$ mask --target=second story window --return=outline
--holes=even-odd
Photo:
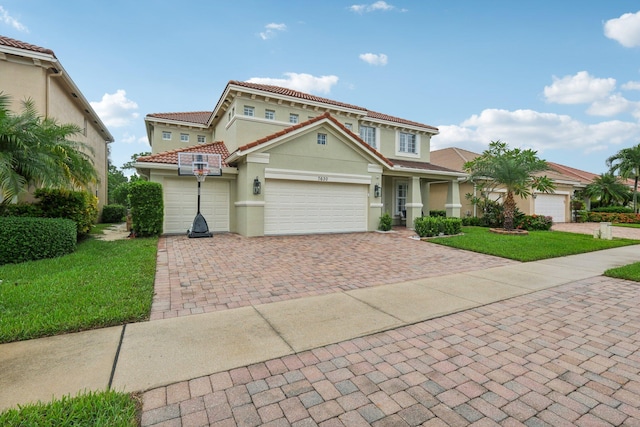
[[[320,145],[326,145],[327,143],[327,134],[319,133],[317,135],[317,144]]]
[[[360,129],[360,136],[362,140],[372,147],[377,149],[376,132],[376,128],[368,126],[361,126]]]
[[[163,131],[162,134],[162,139],[165,140],[171,140],[171,132],[167,131]]]
[[[352,123],[346,123],[344,124],[346,128],[352,131],[353,130],[353,126]]]
[[[270,120],[275,120],[275,111],[271,110],[265,110],[265,119]]]
[[[292,112],[289,117],[289,122],[293,124],[297,124],[299,122],[299,118],[298,114],[293,114]]]
[[[244,114],[245,116],[254,117],[255,115],[255,108],[251,106],[244,106]]]
[[[189,134],[182,133],[181,132],[180,137],[181,142],[189,142]]]
[[[416,140],[416,135],[402,132],[399,135],[399,151],[405,153],[410,153],[414,154],[417,153]]]
[[[197,138],[198,143],[201,144],[205,143],[206,141],[206,136],[204,135],[198,135]]]

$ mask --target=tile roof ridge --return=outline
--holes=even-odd
[[[25,50],[52,55],[56,60],[57,58],[53,50],[35,45],[15,39],[8,37],[0,35],[0,45],[11,47],[19,49]]]
[[[187,147],[181,147],[174,149],[152,154],[147,156],[142,156],[137,158],[138,161],[142,159],[144,161],[155,157],[164,156],[186,151],[191,151],[197,148],[213,146],[217,144],[225,145],[223,141],[212,141],[212,142],[201,144],[199,144]]]

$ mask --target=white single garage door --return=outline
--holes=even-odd
[[[535,211],[536,215],[551,216],[554,223],[563,223],[566,221],[565,212],[565,202],[566,198],[564,195],[550,194],[537,194],[534,202],[535,204]]]
[[[195,177],[185,177],[183,178],[169,178],[164,180],[164,233],[186,233],[191,226],[197,212],[197,182]],[[201,186],[201,212],[207,222],[210,232],[229,232],[229,182],[214,178],[209,176]]]
[[[282,180],[267,180],[265,186],[265,235],[298,234],[347,232],[359,232],[367,230],[367,185],[357,184],[330,183],[326,182],[318,183],[304,181]]]

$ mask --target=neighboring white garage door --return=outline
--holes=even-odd
[[[164,233],[186,233],[191,226],[194,218],[197,213],[197,182],[195,177],[184,177],[186,178],[164,179],[164,203],[165,207],[164,228]],[[229,183],[209,176],[201,186],[201,213],[205,217],[210,231],[215,232],[224,232],[229,231]]]
[[[319,183],[300,181],[278,180],[267,180],[265,187],[265,235],[347,232],[358,232],[367,230],[367,185],[355,184],[327,183]]]
[[[550,194],[537,194],[534,202],[535,204],[535,213],[538,215],[551,216],[554,223],[563,223],[566,221],[565,214],[565,201],[566,197],[564,195]]]

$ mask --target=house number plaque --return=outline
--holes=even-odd
[[[323,182],[327,182],[329,180],[328,176],[318,176],[318,181]]]

